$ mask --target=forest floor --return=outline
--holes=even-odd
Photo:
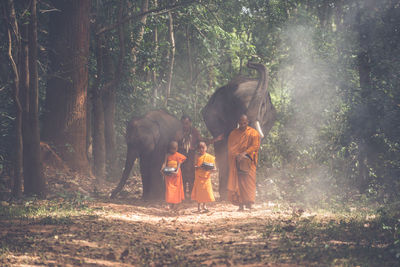
[[[95,195],[85,194],[90,187],[91,182],[87,181],[85,190],[83,179],[76,178],[67,180],[53,179],[48,182],[51,192],[46,199],[28,198],[12,202],[2,201],[0,207],[0,266],[397,266],[400,259],[400,251],[398,242],[400,221],[398,217],[385,217],[377,209],[369,207],[343,206],[343,208],[323,209],[311,209],[298,205],[258,199],[252,211],[239,212],[236,207],[227,202],[218,201],[209,205],[209,212],[203,213],[197,212],[197,204],[190,201],[183,202],[176,214],[167,210],[165,203],[154,203],[144,202],[139,199],[138,179],[132,179],[117,199],[111,201],[107,195],[115,185],[110,183],[100,187]]]

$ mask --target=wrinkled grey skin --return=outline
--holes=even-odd
[[[256,121],[258,121],[264,135],[267,135],[274,123],[276,115],[276,111],[272,104],[268,88],[268,77],[266,68],[263,64],[249,62],[247,66],[257,70],[259,74],[259,79],[254,79],[241,77],[233,80],[228,84],[218,89],[217,89],[201,112],[208,129],[214,137],[224,134],[224,140],[214,143],[216,158],[219,170],[219,192],[222,199],[226,199],[227,193],[227,184],[229,171],[227,149],[227,140],[230,132],[237,127],[237,121],[242,114],[246,114],[249,120],[251,127],[256,128]]]
[[[114,198],[122,189],[126,182],[136,159],[139,158],[140,162],[140,170],[142,178],[143,190],[142,198],[146,200],[161,199],[164,197],[165,187],[162,177],[160,173],[160,169],[164,160],[167,150],[168,143],[172,140],[178,141],[182,136],[182,125],[180,121],[173,116],[162,110],[149,111],[145,116],[141,117],[133,118],[127,125],[126,142],[127,140],[127,153],[125,167],[120,181],[117,187],[111,192],[111,198]]]

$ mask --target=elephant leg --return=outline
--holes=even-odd
[[[124,169],[121,180],[120,181],[117,187],[113,190],[111,194],[111,198],[115,198],[116,195],[121,191],[124,186],[125,185],[130,173],[135,161],[138,156],[137,152],[132,145],[128,145],[127,152],[126,160]]]
[[[161,199],[164,197],[165,191],[165,184],[161,174],[160,171],[163,161],[163,155],[160,153],[156,154],[158,155],[153,155],[152,160],[152,166],[153,166],[150,171],[149,188],[150,186],[149,197],[152,199]]]
[[[143,190],[142,199],[146,200],[149,199],[150,188],[151,184],[151,177],[150,175],[152,166],[151,165],[151,157],[147,156],[141,156],[140,163],[140,169],[142,181]]]
[[[229,165],[227,149],[227,143],[226,141],[222,141],[217,144],[215,144],[215,151],[218,169],[219,169],[219,176],[218,174],[219,182],[219,189],[220,199],[222,200],[226,200],[228,192],[227,188],[229,175]]]

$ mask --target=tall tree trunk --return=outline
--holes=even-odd
[[[171,12],[168,12],[169,18],[169,39],[171,48],[170,49],[169,68],[169,70],[167,80],[166,95],[165,102],[165,106],[167,106],[169,97],[170,95],[172,82],[173,72],[175,57],[175,41],[174,34],[173,21],[173,17]]]
[[[361,105],[363,105],[365,110],[369,111],[369,96],[370,98],[372,84],[371,79],[371,70],[369,54],[369,38],[368,31],[361,21],[361,12],[360,10],[356,17],[357,23],[359,42],[359,49],[357,58],[358,62],[359,79],[360,83],[361,95]],[[369,173],[367,164],[368,160],[367,147],[367,140],[372,131],[367,127],[366,128],[360,129],[358,135],[359,135],[358,148],[358,163],[359,171],[358,184],[360,192],[364,192],[368,188],[369,180]],[[366,117],[370,119],[373,117],[368,114]],[[368,125],[366,122],[364,125]]]
[[[153,35],[154,51],[155,56],[153,59],[152,77],[153,85],[153,93],[152,91],[153,96],[152,103],[153,107],[156,107],[157,105],[158,93],[159,85],[157,77],[157,66],[156,68],[157,62],[157,58],[159,49],[158,32],[158,28],[156,24],[155,27],[153,31]],[[154,0],[154,7],[157,8],[158,6],[158,1],[156,0]]]
[[[117,168],[116,163],[116,147],[115,122],[116,95],[115,86],[104,92],[103,93],[104,125],[104,133],[105,143],[107,174],[113,176],[116,172]],[[115,74],[114,65],[108,49],[104,54],[103,52],[104,57],[103,64],[104,75],[107,80],[113,78]]]
[[[8,5],[7,9],[8,17],[8,42],[9,40],[8,56],[13,70],[14,82],[13,86],[14,88],[14,102],[16,109],[16,113],[15,126],[16,130],[15,137],[15,155],[14,172],[12,194],[15,197],[20,197],[22,193],[23,164],[23,152],[22,129],[22,106],[20,100],[20,79],[18,66],[16,60],[18,60],[21,49],[21,42],[20,35],[16,18],[14,4],[13,0],[8,0]]]
[[[56,147],[61,156],[71,168],[86,174],[90,174],[90,170],[87,157],[86,148],[86,127],[88,72],[89,40],[89,20],[90,0],[71,1],[65,0],[53,0],[53,5],[61,11],[51,13],[50,20],[50,32],[49,36],[50,52],[49,56],[52,74],[49,78],[48,83],[46,101],[46,112],[44,115],[44,129],[43,127],[44,138]]]
[[[133,46],[131,50],[131,54],[132,58],[133,66],[131,70],[132,74],[136,74],[137,64],[137,60],[138,48],[140,44],[140,43],[143,39],[144,31],[147,20],[147,15],[145,15],[140,18],[139,24],[140,23],[136,36],[135,37],[133,32],[132,35],[132,40]],[[142,0],[141,12],[139,13],[144,13],[148,11],[149,7],[149,0]]]
[[[30,133],[29,122],[29,57],[28,34],[28,23],[22,21],[20,25],[21,41],[21,48],[19,68],[20,74],[20,95],[22,110],[22,126],[23,146],[24,148],[29,146],[28,142]],[[23,168],[24,172],[29,172],[29,159],[28,155],[24,151],[23,156]]]
[[[29,81],[28,91],[26,91],[26,104],[28,104],[26,123],[23,127],[24,132],[24,192],[27,194],[43,194],[46,189],[40,150],[40,133],[38,111],[38,81],[37,58],[37,31],[36,0],[28,1],[30,4],[30,17],[28,27],[28,35]]]
[[[93,153],[94,173],[98,181],[104,180],[105,176],[105,169],[106,153],[105,149],[104,126],[104,114],[102,98],[102,89],[100,83],[100,77],[102,77],[103,63],[103,40],[102,35],[96,37],[96,50],[97,72],[97,77],[92,90],[93,98],[92,107],[93,105]]]
[[[96,51],[97,57],[97,77],[93,91],[93,153],[95,174],[98,179],[104,179],[106,171],[106,161],[108,164],[108,170],[111,174],[116,168],[116,156],[115,149],[116,145],[114,125],[115,109],[115,89],[118,85],[122,76],[123,62],[125,54],[123,23],[119,23],[118,30],[120,54],[118,60],[117,71],[114,72],[110,55],[108,50],[104,49],[104,34],[97,35],[97,47]],[[118,21],[121,22],[125,2],[121,1],[119,6],[118,15]],[[100,77],[105,77],[105,84],[101,87]],[[102,62],[105,57],[106,62]]]
[[[186,28],[186,41],[188,61],[189,73],[189,89],[192,85],[193,79],[193,72],[192,55],[191,50],[190,35],[191,37],[190,30],[190,24],[188,24]]]

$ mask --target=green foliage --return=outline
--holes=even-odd
[[[71,217],[81,214],[91,214],[93,210],[89,208],[87,204],[90,199],[79,194],[61,193],[57,199],[50,201],[44,201],[34,198],[27,198],[21,204],[13,203],[9,205],[0,205],[0,220],[13,220],[17,219],[22,220],[37,220],[41,224],[71,224]]]
[[[299,0],[277,1],[245,0],[239,1],[208,0],[182,6],[172,11],[176,52],[171,94],[165,107],[167,73],[169,69],[170,44],[168,28],[169,14],[149,14],[145,26],[136,18],[123,25],[125,55],[122,73],[117,89],[116,117],[117,155],[121,170],[125,159],[125,123],[133,116],[141,115],[151,109],[162,108],[179,117],[184,113],[190,115],[204,136],[209,134],[202,120],[200,112],[214,91],[238,74],[246,74],[245,64],[249,59],[265,63],[269,71],[269,89],[278,114],[276,123],[263,143],[260,156],[259,183],[265,186],[259,193],[269,197],[313,202],[319,199],[346,199],[355,193],[387,203],[398,200],[400,165],[400,96],[398,75],[400,68],[400,62],[395,55],[399,55],[400,31],[400,6],[395,0],[309,1]],[[11,73],[7,58],[6,27],[0,27],[0,130],[0,158],[11,162],[14,106],[12,99]],[[45,97],[44,91],[49,70],[46,50],[48,13],[39,13],[39,43],[43,45],[43,52],[39,53],[40,70],[41,108]],[[119,1],[94,1],[93,6],[97,28],[116,24]],[[118,31],[116,27],[106,33],[104,45],[115,69],[120,52]],[[97,72],[93,31],[89,66],[89,86],[93,85]],[[140,13],[141,1],[129,0],[123,11],[124,16]],[[360,67],[366,67],[370,83],[366,85],[360,81]],[[364,52],[368,57],[368,66],[362,66],[358,58]],[[98,79],[103,85],[110,79],[111,71]],[[17,4],[17,12],[20,17],[24,9]],[[143,25],[143,40],[137,40]],[[158,32],[158,44],[154,40],[154,33]],[[167,6],[172,2],[158,3]],[[150,9],[155,8],[150,0]],[[315,199],[306,197],[315,194]],[[272,182],[274,186],[265,185]]]

